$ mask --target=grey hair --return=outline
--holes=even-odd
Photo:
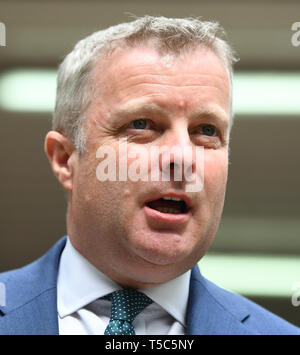
[[[53,129],[62,133],[72,140],[79,153],[84,152],[86,139],[83,128],[85,112],[91,101],[95,92],[92,82],[92,71],[102,55],[109,55],[114,49],[123,45],[130,48],[149,41],[161,53],[170,53],[179,54],[184,50],[195,49],[200,46],[210,49],[220,58],[226,69],[232,83],[233,64],[237,60],[233,50],[226,40],[224,30],[217,22],[203,21],[197,18],[189,18],[179,19],[160,17],[144,16],[131,22],[119,24],[94,33],[77,43],[72,52],[67,55],[59,67],[57,81],[56,103],[53,118]],[[231,113],[231,125],[234,117]]]

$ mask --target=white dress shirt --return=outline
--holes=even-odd
[[[120,286],[97,269],[73,247],[69,239],[68,239],[61,256],[59,267],[57,287],[58,318],[60,335],[103,335],[110,318],[111,302],[100,298],[103,296],[121,288]],[[190,278],[190,270],[179,277],[164,284],[146,289],[141,291],[153,300],[153,303],[148,306],[132,321],[137,335],[181,335],[185,334],[186,328],[186,315],[188,299]]]

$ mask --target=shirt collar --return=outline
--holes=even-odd
[[[96,268],[74,248],[68,237],[66,245],[61,256],[58,275],[57,288],[57,296],[58,313],[61,319],[75,312],[105,295],[121,288],[117,283],[112,280]],[[149,288],[142,291],[156,303],[164,309],[179,322],[185,326],[186,324],[186,313],[188,300],[190,276],[190,270],[178,277],[164,284]]]

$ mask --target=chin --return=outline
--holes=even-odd
[[[134,267],[131,274],[132,279],[138,284],[138,288],[149,287],[157,285],[168,282],[180,276],[189,270],[194,266],[196,262],[191,263],[191,259],[187,259],[180,262],[170,263],[165,260],[159,262],[159,260],[155,260],[151,262],[144,260],[144,263],[138,267]]]
[[[142,244],[134,247],[133,251],[138,258],[143,262],[152,266],[169,266],[173,267],[176,265],[181,264],[185,262],[185,260],[190,260],[193,249],[192,247],[185,244],[182,239],[177,236],[171,238],[174,240],[166,240],[166,238],[162,238],[158,241],[153,242],[149,245],[151,243]]]

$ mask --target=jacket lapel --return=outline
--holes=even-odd
[[[248,335],[253,334],[242,322],[250,316],[247,310],[241,307],[231,299],[229,301],[229,293],[219,288],[203,278],[199,271],[198,266],[195,266],[192,270],[190,285],[190,289],[188,309],[187,328],[187,334],[220,335],[227,335],[231,334],[240,335]]]
[[[41,258],[35,262],[23,268],[6,273],[2,281],[6,287],[6,306],[0,310],[0,334],[17,335],[58,335],[57,296],[57,288],[56,288],[58,268],[60,256],[67,238],[63,238],[46,254]]]

